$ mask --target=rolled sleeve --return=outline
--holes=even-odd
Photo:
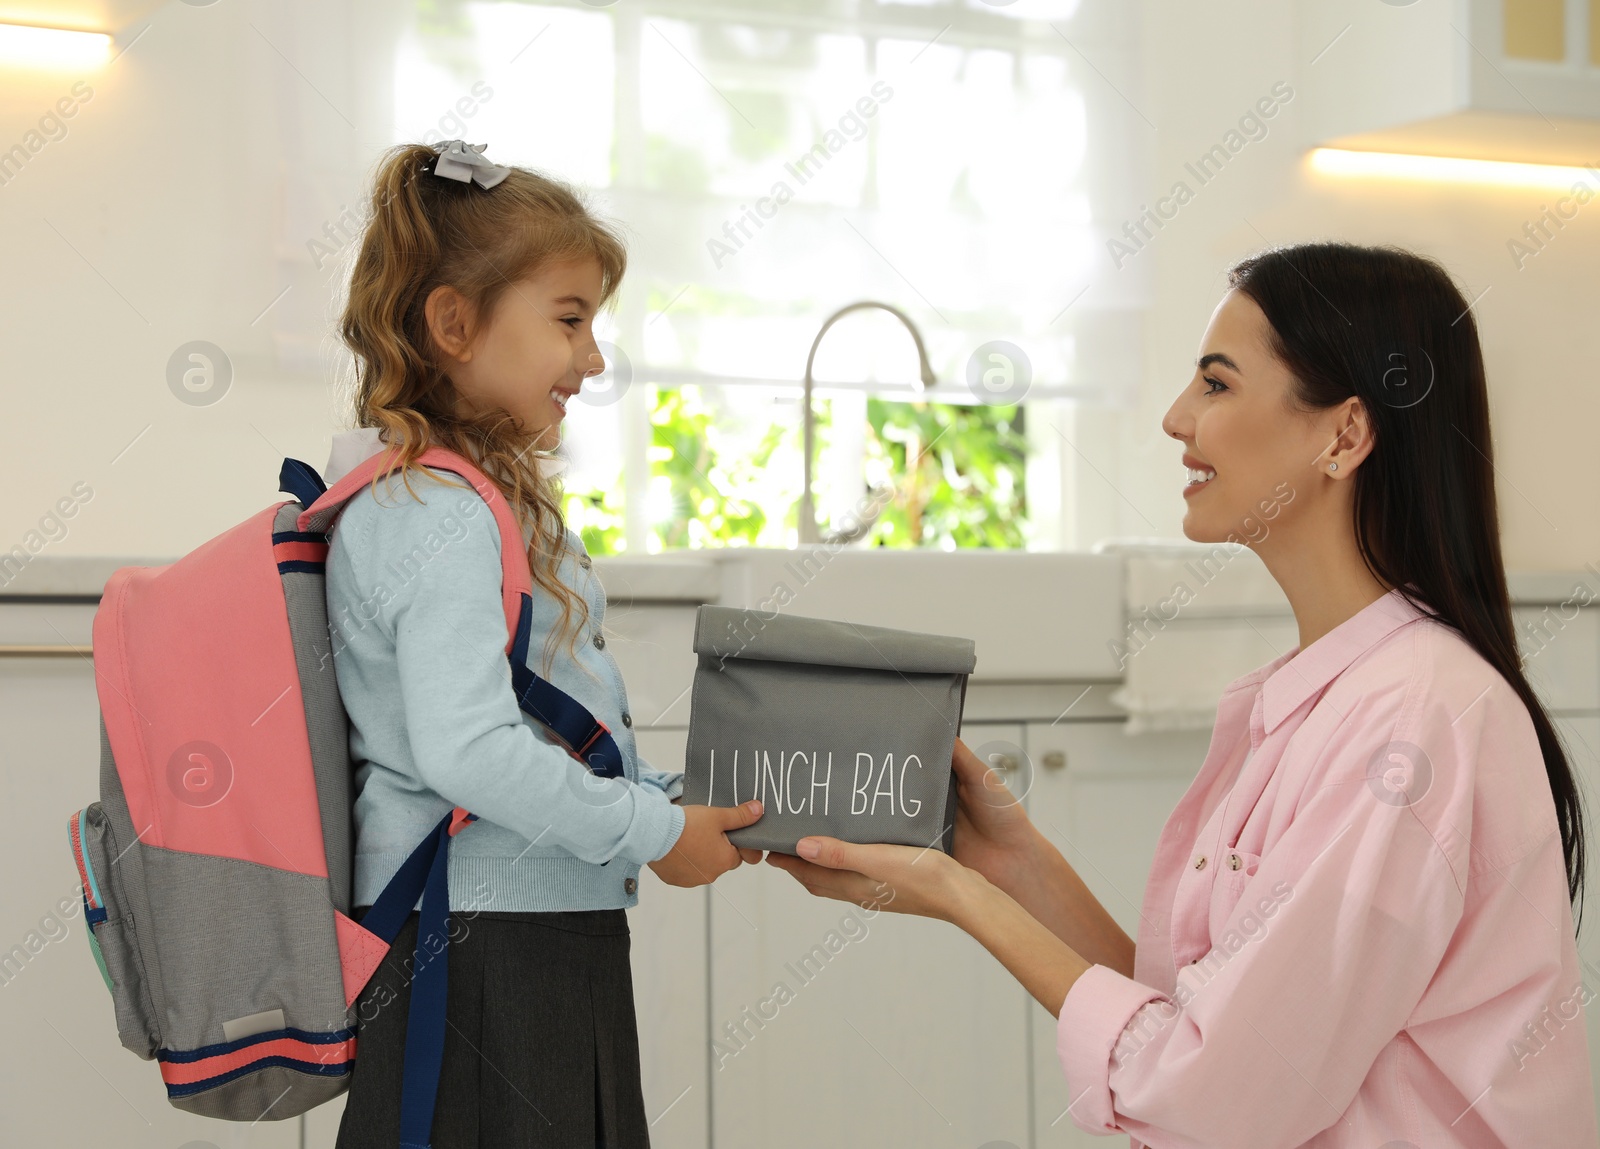
[[[635,788],[637,794],[635,805],[636,816],[618,849],[618,854],[640,864],[658,860],[670,852],[681,835],[686,817],[684,810],[670,801],[664,793],[642,784]]]
[[[684,775],[682,771],[663,771],[655,768],[643,758],[636,755],[638,781],[640,785],[658,790],[665,794],[669,801],[674,801],[682,796]]]
[[[1080,976],[1069,991],[1060,1010],[1057,1029],[1057,1052],[1073,1100],[1069,1109],[1077,1125],[1091,1132],[1113,1133],[1118,1131],[1109,1080],[1113,1049],[1136,1012],[1150,1000],[1166,1000],[1161,993],[1103,965],[1093,965]]]

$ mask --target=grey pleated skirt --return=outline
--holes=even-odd
[[[549,913],[477,913],[454,922],[449,952],[446,1032],[443,1064],[432,1130],[432,1149],[574,1149],[591,1145],[608,1149],[649,1149],[642,1094],[626,912],[616,909]],[[404,1045],[410,999],[407,970],[416,943],[417,915],[413,914],[360,999],[356,1062],[336,1149],[397,1149]]]

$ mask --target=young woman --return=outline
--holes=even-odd
[[[1271,251],[1239,263],[1202,339],[1195,373],[1162,422],[1184,449],[1187,538],[1223,541],[1276,497],[1280,509],[1253,547],[1284,591],[1298,620],[1300,645],[1225,689],[1207,759],[1159,838],[1135,945],[984,765],[957,743],[961,803],[953,855],[804,839],[797,858],[768,855],[818,895],[863,902],[882,881],[897,892],[890,909],[948,919],[981,941],[1058,1020],[1058,1049],[1077,1125],[1157,1149],[1597,1146],[1595,1109],[1572,908],[1581,898],[1585,833],[1574,776],[1547,714],[1520,670],[1498,538],[1485,375],[1472,312],[1439,265],[1401,250],[1318,244]]]
[[[458,146],[395,148],[380,168],[340,330],[358,365],[357,431],[338,437],[329,471],[344,472],[378,450],[394,451],[394,468],[349,502],[331,535],[326,582],[338,684],[350,718],[350,747],[357,766],[355,907],[370,907],[414,846],[455,806],[479,816],[450,841],[447,1005],[436,1105],[411,1137],[444,1149],[466,1146],[645,1149],[649,1142],[641,1092],[625,908],[637,903],[637,873],[646,863],[668,884],[699,886],[742,862],[723,832],[760,816],[756,802],[729,810],[677,805],[682,775],[655,770],[637,756],[624,683],[602,633],[604,594],[579,537],[564,525],[557,492],[541,467],[558,443],[567,403],[602,365],[593,336],[593,317],[617,288],[626,263],[621,242],[564,185],[524,169],[499,167]],[[528,665],[607,725],[622,759],[621,777],[597,776],[519,707],[506,666],[500,532],[482,500],[456,476],[414,462],[429,447],[444,447],[473,463],[496,485],[522,525],[533,587]],[[418,921],[415,912],[358,1002],[359,1055],[338,1139],[339,1149],[393,1149],[402,1139],[402,1085]]]

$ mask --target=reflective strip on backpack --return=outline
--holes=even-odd
[[[347,1073],[355,1057],[356,1043],[354,1031],[347,1029],[317,1034],[287,1027],[191,1051],[158,1050],[156,1054],[169,1097],[181,1097],[209,1090],[248,1073],[275,1066],[321,1076],[338,1076]]]
[[[294,572],[324,573],[327,554],[329,549],[327,535],[316,532],[285,531],[273,533],[272,538],[274,557],[280,574]]]

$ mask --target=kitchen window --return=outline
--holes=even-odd
[[[896,498],[873,527],[870,545],[939,547],[1061,545],[1049,516],[1060,490],[1030,500],[1030,486],[1059,487],[1051,415],[1079,404],[1119,405],[1134,391],[1137,350],[1127,302],[1110,308],[1091,282],[1108,274],[1091,207],[1098,187],[1093,156],[1126,156],[1128,147],[1093,149],[1091,124],[1111,134],[1136,113],[1115,80],[1132,56],[1131,27],[1105,3],[1090,20],[1077,3],[754,3],[720,2],[420,3],[396,53],[394,138],[486,142],[494,160],[533,167],[576,184],[629,240],[630,270],[598,333],[612,368],[568,414],[567,513],[597,554],[723,545],[794,546],[802,475],[800,386],[808,351],[824,317],[856,299],[882,300],[904,310],[920,328],[938,384],[921,393],[913,341],[889,314],[867,310],[842,319],[818,348],[816,503],[823,527],[854,507],[871,486],[893,485]],[[1119,276],[1124,301],[1137,273]]]

